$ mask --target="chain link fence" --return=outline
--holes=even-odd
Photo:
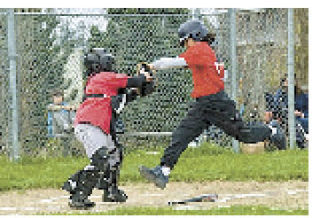
[[[43,10],[29,13],[15,12],[15,23],[17,58],[17,77],[19,117],[19,139],[22,155],[72,155],[83,154],[82,146],[75,140],[70,126],[59,130],[54,127],[59,121],[55,117],[64,117],[64,122],[71,124],[74,117],[74,111],[70,110],[53,111],[49,108],[53,103],[53,93],[58,90],[63,93],[63,102],[67,105],[79,105],[82,99],[84,85],[83,70],[83,55],[89,47],[105,47],[115,56],[117,72],[132,75],[136,74],[136,64],[142,61],[151,62],[161,57],[174,57],[183,52],[183,48],[179,46],[177,32],[180,24],[192,18],[200,18],[211,32],[216,33],[216,41],[212,45],[220,62],[224,62],[227,73],[225,84],[227,93],[232,97],[232,78],[236,75],[236,94],[237,106],[245,120],[249,122],[264,122],[266,111],[272,111],[274,96],[279,88],[280,81],[287,72],[288,23],[287,18],[287,9],[236,10],[236,29],[237,73],[231,72],[231,55],[230,14],[228,9],[210,10],[203,10],[195,14],[194,10],[184,9],[106,9],[104,14],[93,14],[69,13],[58,13],[53,9]],[[192,87],[191,71],[184,69],[174,69],[157,72],[159,84],[155,92],[146,98],[141,98],[131,103],[125,108],[120,117],[125,126],[123,134],[119,135],[121,143],[127,147],[166,145],[170,142],[170,134],[187,112],[191,101],[190,94]],[[1,112],[0,116],[1,144],[2,150],[7,150],[10,143],[8,136],[10,125],[8,117],[10,106],[8,95],[8,62],[6,28],[7,30],[7,13],[0,13],[0,53],[0,90]],[[222,146],[231,146],[232,139],[215,127],[210,127],[202,136]],[[301,75],[309,73],[305,70]]]

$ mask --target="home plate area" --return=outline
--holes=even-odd
[[[96,202],[96,206],[89,210],[95,212],[101,212],[109,210],[114,210],[120,207],[171,207],[176,210],[206,210],[215,207],[229,207],[233,205],[261,205],[271,208],[287,210],[300,209],[308,209],[308,182],[297,181],[279,182],[238,182],[217,181],[213,182],[194,183],[176,182],[172,182],[168,184],[167,188],[163,190],[156,188],[153,184],[145,183],[137,183],[127,184],[119,187],[124,190],[129,197],[126,203],[110,203],[102,202],[102,197],[103,191],[95,189],[90,197],[92,201]],[[73,214],[75,210],[70,209],[68,205],[69,197],[68,193],[64,191],[56,189],[32,189],[23,191],[8,191],[0,193],[0,215],[27,214],[54,214],[58,213],[67,214]],[[187,202],[190,198],[192,202]],[[89,211],[82,211],[86,213]]]

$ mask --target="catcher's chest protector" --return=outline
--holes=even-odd
[[[102,72],[97,74],[89,79],[84,93],[88,96],[95,94],[103,94],[103,97],[88,97],[81,105],[77,112],[75,122],[75,126],[80,123],[89,123],[92,125],[100,127],[105,133],[110,134],[110,125],[112,114],[111,97],[117,95],[120,88],[125,88],[127,84],[128,76],[125,74],[119,74],[111,72]]]

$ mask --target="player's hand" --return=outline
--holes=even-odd
[[[151,70],[155,70],[154,66],[151,64],[147,64],[148,66]]]
[[[296,116],[303,118],[304,118],[304,114],[301,112],[297,110],[294,111],[296,112],[294,112]]]
[[[137,88],[130,88],[131,91],[137,94],[139,93],[139,89]]]
[[[146,71],[142,70],[141,69],[140,74],[142,74],[146,77],[146,81],[149,82],[153,81],[154,79],[150,74],[149,72],[144,72]]]

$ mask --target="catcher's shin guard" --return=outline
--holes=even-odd
[[[117,147],[115,152],[118,153],[119,160],[118,164],[114,165],[112,168],[110,162],[110,168],[103,174],[99,180],[98,185],[97,183],[98,188],[104,190],[104,193],[102,199],[103,202],[125,202],[128,198],[124,191],[118,189],[118,180],[119,180],[121,161],[122,163],[123,150],[121,145],[117,144]]]
[[[91,159],[91,164],[86,167],[82,170],[78,171],[77,173],[70,177],[68,181],[64,183],[62,189],[66,190],[71,194],[69,206],[78,209],[83,209],[93,207],[94,203],[90,202],[88,198],[91,194],[93,189],[96,185],[100,177],[101,173],[105,172],[110,168],[109,165],[108,160],[110,156],[107,147],[102,147],[95,152]]]
[[[70,207],[77,209],[86,209],[94,206],[95,204],[88,199],[92,192],[92,190],[95,184],[98,177],[98,173],[96,170],[92,169],[84,169],[86,170],[81,170],[72,176],[71,177],[68,181],[64,183],[63,189],[67,191],[71,194],[69,204]]]
[[[124,202],[126,201],[128,197],[123,190],[118,189],[118,185],[119,171],[118,170],[114,171],[111,171],[109,176],[111,177],[109,179],[110,183],[106,189],[104,189],[104,193],[102,199],[103,202]]]

